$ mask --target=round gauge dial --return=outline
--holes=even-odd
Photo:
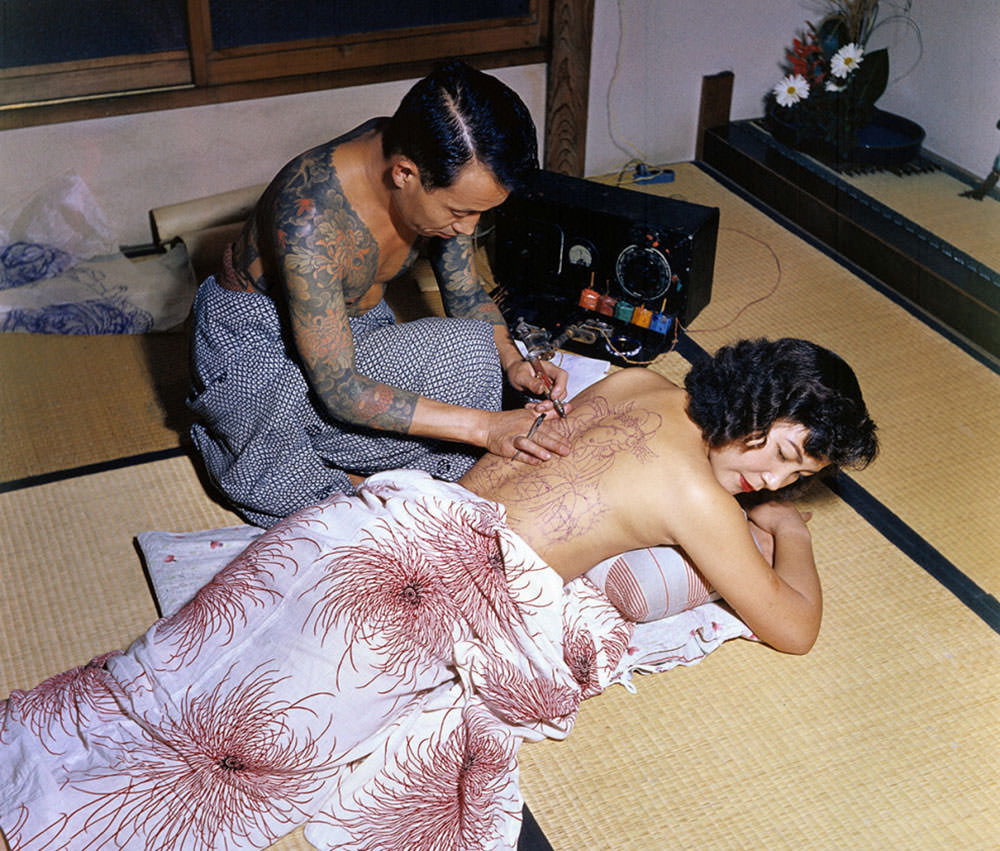
[[[616,277],[619,285],[625,293],[640,301],[650,301],[663,298],[669,289],[671,281],[671,270],[666,257],[661,251],[651,247],[643,247],[633,244],[623,249],[616,262]]]
[[[586,268],[592,268],[594,261],[594,249],[592,245],[584,241],[577,241],[570,245],[567,252],[567,259],[570,264]]]

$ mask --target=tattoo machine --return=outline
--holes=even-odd
[[[527,352],[525,359],[531,366],[535,376],[541,379],[545,388],[545,396],[553,405],[560,418],[565,418],[566,414],[563,404],[558,400],[552,398],[551,393],[554,383],[542,367],[540,361],[542,352],[551,357],[552,350],[548,332],[543,329],[534,329],[525,322],[523,318],[519,318],[514,330],[515,336],[525,345]]]

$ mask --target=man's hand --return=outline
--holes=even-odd
[[[550,362],[537,359],[533,362],[544,372],[544,377],[537,374],[536,369],[529,360],[519,359],[511,364],[507,370],[507,378],[513,388],[539,398],[545,398],[548,391],[552,400],[563,401],[567,394],[568,373]],[[553,406],[547,401],[538,403],[544,411],[551,410]],[[568,412],[570,405],[563,403],[564,410]]]
[[[500,457],[534,465],[550,459],[555,454],[562,456],[568,455],[571,447],[559,425],[559,421],[549,402],[538,402],[521,409],[499,412],[490,415],[486,440],[487,451]],[[533,429],[535,422],[541,414],[547,418]]]

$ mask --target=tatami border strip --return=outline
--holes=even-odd
[[[59,470],[0,483],[0,494],[69,479],[152,462],[187,455],[186,450],[182,447],[174,447],[167,449],[150,452]]]
[[[847,475],[840,473],[835,479],[826,483],[830,490],[842,499],[892,543],[952,593],[996,632],[1000,634],[1000,601],[982,588],[934,548],[900,518]]]

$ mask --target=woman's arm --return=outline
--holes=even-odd
[[[754,542],[744,515],[734,500],[720,491],[720,498],[714,494],[693,500],[697,505],[677,511],[677,540],[708,581],[762,641],[783,652],[803,654],[811,648],[818,634],[822,615],[822,593],[813,555],[811,537],[804,518],[792,504],[770,502],[753,509],[749,518],[774,537],[773,567],[765,560]]]

